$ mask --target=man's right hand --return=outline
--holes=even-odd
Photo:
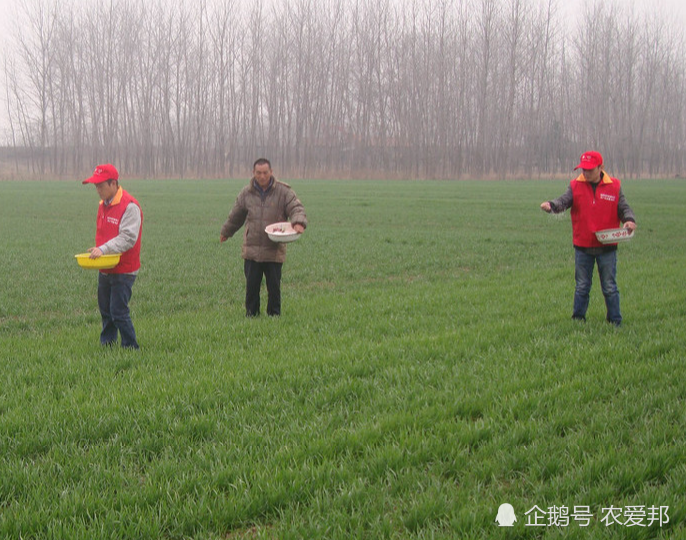
[[[541,203],[540,208],[544,211],[548,213],[550,213],[552,210],[550,203],[551,202],[546,201],[546,202]]]
[[[224,243],[228,238],[220,235],[220,243]]]

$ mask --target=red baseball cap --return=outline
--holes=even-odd
[[[593,169],[603,164],[603,160],[602,155],[598,152],[593,151],[589,151],[582,154],[580,158],[580,163],[575,169],[575,170],[580,168],[586,170]]]
[[[96,167],[91,177],[83,181],[82,184],[92,183],[93,184],[99,184],[106,181],[111,179],[118,180],[119,176],[117,169],[113,165],[109,164],[101,164]]]

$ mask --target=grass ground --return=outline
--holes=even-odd
[[[458,182],[292,181],[311,219],[307,233],[291,246],[284,270],[282,318],[243,318],[244,285],[239,237],[219,246],[219,230],[243,181],[128,181],[122,183],[141,203],[145,212],[143,263],[131,305],[142,351],[100,350],[95,272],[79,269],[72,255],[92,246],[97,197],[93,188],[74,182],[0,182],[0,277],[0,537],[93,539],[398,538],[686,538],[686,481],[684,340],[686,243],[681,210],[686,184],[678,181],[628,181],[623,187],[640,223],[635,239],[620,247],[618,276],[625,322],[619,331],[606,324],[600,287],[595,283],[586,325],[572,322],[573,262],[569,216],[550,217],[537,209],[540,202],[563,193],[565,182]],[[585,506],[592,515],[586,528],[578,518],[545,527],[529,527],[536,506],[545,525],[558,513]],[[494,522],[500,504],[513,504],[518,520],[513,528],[499,528]],[[667,507],[668,523],[647,525],[651,508]],[[609,507],[621,509],[617,524],[603,521]]]

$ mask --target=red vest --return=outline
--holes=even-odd
[[[96,232],[96,246],[100,246],[119,235],[119,227],[121,219],[126,209],[129,204],[134,204],[140,208],[140,206],[136,199],[121,188],[120,188],[110,204],[106,205],[101,201],[98,210]],[[142,230],[143,215],[141,209],[141,229],[135,244],[132,248],[121,254],[121,258],[119,264],[112,269],[104,270],[100,271],[104,273],[115,273],[119,274],[136,272],[140,267],[140,253]]]
[[[573,231],[573,245],[580,247],[599,247],[604,246],[596,239],[595,232],[605,229],[617,228],[621,225],[618,215],[618,204],[621,185],[620,181],[604,173],[602,179],[598,184],[594,193],[592,186],[581,175],[570,183],[573,194],[573,201],[571,211],[571,216]]]

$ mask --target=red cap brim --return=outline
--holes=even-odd
[[[107,178],[93,176],[83,181],[82,180],[82,184],[90,184],[88,183],[95,184],[99,184],[104,182],[107,181]]]

